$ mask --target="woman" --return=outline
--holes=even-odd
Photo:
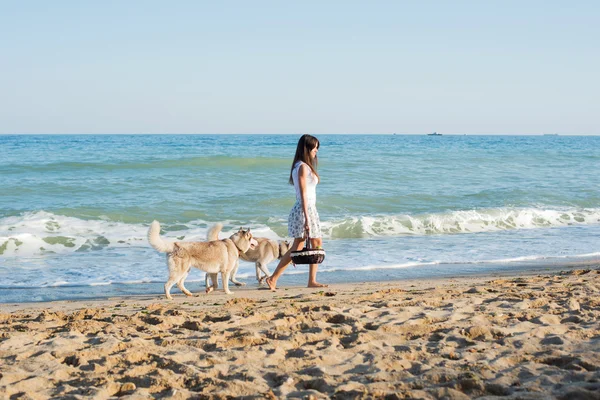
[[[306,134],[299,139],[291,170],[289,183],[294,185],[296,193],[296,202],[289,215],[288,224],[288,233],[294,240],[288,251],[281,259],[275,271],[266,281],[271,290],[275,290],[277,281],[291,261],[291,252],[303,249],[305,238],[305,233],[309,234],[312,248],[322,247],[322,237],[319,217],[316,207],[316,187],[320,179],[316,169],[318,162],[317,155],[320,144],[316,137]],[[308,287],[327,287],[327,285],[318,283],[316,279],[318,264],[310,264],[309,268]]]

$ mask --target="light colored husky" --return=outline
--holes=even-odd
[[[203,242],[179,242],[163,240],[160,236],[160,225],[158,221],[153,221],[148,232],[148,240],[151,246],[156,250],[167,254],[167,264],[169,271],[169,280],[164,284],[166,298],[171,300],[170,290],[175,283],[181,291],[188,296],[194,295],[185,288],[184,283],[192,266],[209,273],[216,274],[221,273],[224,289],[227,294],[231,293],[228,286],[229,276],[238,263],[239,255],[258,245],[257,241],[253,239],[250,230],[240,230],[226,239]],[[206,289],[207,293],[213,290],[214,286]]]
[[[267,265],[274,260],[280,259],[289,249],[289,243],[286,241],[277,241],[262,237],[260,238],[256,238],[258,245],[254,249],[250,249],[244,253],[240,253],[240,258],[246,261],[255,262],[256,274],[256,278],[260,285],[270,274]],[[263,272],[264,276],[261,276],[261,271]]]
[[[289,243],[286,241],[276,241],[271,239],[259,237],[254,238],[259,244],[243,253],[240,253],[240,259],[255,263],[257,281],[262,284],[266,278],[270,275],[267,265],[275,259],[280,259],[289,249]],[[211,241],[218,240],[218,235],[220,231],[219,223],[208,231],[207,236],[207,240]],[[216,289],[219,285],[216,283],[217,275],[207,273],[205,279],[206,286],[209,287],[209,276],[212,282],[212,287]],[[236,280],[236,276],[239,265],[239,259],[238,263],[232,272],[230,276],[231,281],[238,286],[242,286],[246,284]],[[261,276],[261,271],[265,275]]]

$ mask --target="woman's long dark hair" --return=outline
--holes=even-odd
[[[320,178],[317,172],[317,168],[318,160],[316,156],[314,160],[311,160],[310,153],[314,148],[319,148],[320,144],[319,140],[315,137],[308,134],[303,134],[299,140],[297,146],[296,151],[292,165],[290,174],[289,183],[293,185],[293,181],[292,174],[294,167],[299,160],[307,164],[311,169],[313,173],[318,177],[320,182]]]

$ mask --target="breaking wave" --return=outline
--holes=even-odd
[[[455,211],[443,213],[412,215],[393,215],[348,217],[343,219],[323,222],[323,228],[324,234],[331,238],[350,238],[392,236],[452,234],[488,232],[507,230],[561,227],[575,225],[591,225],[600,224],[600,209],[595,208],[581,209],[547,209],[525,208],[496,208],[490,209]]]
[[[377,237],[463,234],[509,230],[561,227],[577,225],[600,225],[600,208],[573,209],[496,208],[490,209],[455,211],[441,213],[409,215],[351,216],[334,220],[322,220],[323,235],[327,239],[344,239]],[[149,224],[113,221],[107,218],[89,220],[42,211],[38,211],[0,219],[0,256],[60,254],[101,250],[108,247],[148,247],[146,236]],[[204,240],[208,228],[213,222],[196,220],[184,223],[161,223],[165,236],[179,240]],[[268,224],[248,222],[255,235],[280,240],[287,230],[285,220],[270,219]],[[224,237],[238,227],[223,220],[225,227],[220,237]]]

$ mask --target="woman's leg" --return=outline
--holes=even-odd
[[[270,277],[267,277],[265,281],[271,290],[275,290],[277,281],[287,267],[291,262],[291,252],[301,250],[304,244],[304,238],[295,238],[294,241],[287,252],[282,256],[280,261],[276,269]]]
[[[309,264],[309,270],[308,287],[328,287],[328,285],[319,283],[316,281],[316,277],[318,268],[318,264]],[[311,240],[311,246],[314,250],[314,248],[322,247],[322,238],[315,238]]]

